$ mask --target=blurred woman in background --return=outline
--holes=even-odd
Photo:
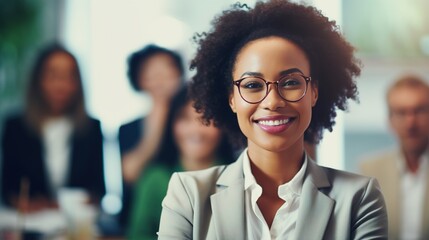
[[[123,186],[123,206],[119,218],[120,223],[123,227],[127,226],[130,201],[133,197],[133,189],[135,181],[139,178],[144,168],[149,161],[156,158],[157,153],[164,134],[165,125],[167,120],[167,116],[170,106],[171,99],[183,83],[183,76],[184,72],[182,60],[179,54],[171,50],[154,45],[149,45],[132,54],[128,60],[128,76],[130,83],[135,91],[148,93],[152,99],[152,108],[148,115],[137,119],[120,127],[119,132],[119,141],[122,160]]]
[[[100,122],[88,116],[85,106],[81,75],[76,58],[62,46],[55,44],[44,48],[38,56],[31,74],[27,92],[26,106],[24,114],[13,116],[6,120],[3,138],[2,196],[5,203],[12,206],[17,207],[20,191],[25,187],[28,191],[29,201],[26,210],[33,211],[56,206],[56,196],[60,188],[66,187],[81,188],[87,191],[94,202],[98,202],[105,193],[105,189],[103,169],[102,138]]]
[[[130,223],[127,235],[128,239],[157,239],[156,233],[158,230],[161,211],[161,203],[166,193],[169,179],[174,171],[180,171],[201,170],[215,165],[231,163],[234,158],[231,146],[220,129],[214,126],[212,122],[208,125],[204,125],[201,120],[201,116],[192,106],[193,102],[188,98],[186,87],[173,98],[167,125],[165,138],[160,149],[159,159],[156,159],[152,165],[146,169],[144,173],[138,181],[136,185],[135,196],[131,210],[131,214]]]

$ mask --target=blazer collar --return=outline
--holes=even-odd
[[[211,200],[213,219],[216,227],[217,239],[245,239],[246,227],[244,192],[243,155],[248,151],[243,151],[237,161],[227,166],[217,181],[217,192],[211,196]],[[296,236],[300,239],[322,239],[335,203],[336,202],[320,191],[320,189],[329,188],[331,185],[325,171],[312,160],[308,158],[308,164],[302,190],[301,197],[300,208],[296,225]]]
[[[213,218],[215,226],[217,239],[245,239],[246,227],[244,200],[244,177],[242,168],[243,154],[246,154],[246,151],[243,151],[239,158],[233,163],[227,166],[217,181],[217,192],[211,196],[211,202]]]
[[[323,239],[325,231],[334,207],[335,201],[323,193],[321,189],[330,187],[331,185],[325,171],[312,160],[309,160],[305,179],[304,179],[298,216],[295,231],[298,239]]]
[[[220,176],[216,183],[218,186],[222,186],[227,187],[233,185],[234,185],[238,182],[240,182],[244,181],[243,164],[243,159],[247,151],[245,151],[247,150],[243,151],[235,162],[229,165],[227,165],[223,172]]]

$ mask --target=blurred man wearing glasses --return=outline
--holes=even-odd
[[[381,154],[361,163],[361,170],[363,174],[378,178],[387,205],[389,226],[389,239],[429,239],[429,157],[429,85],[423,80],[415,76],[404,76],[394,83],[387,92],[387,101],[389,113],[389,124],[397,138],[399,146],[395,150]]]

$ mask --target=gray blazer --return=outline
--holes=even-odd
[[[201,171],[178,173],[172,175],[166,196],[162,203],[163,207],[158,235],[160,239],[206,239],[233,240],[246,239],[246,229],[244,191],[244,178],[242,166],[244,152],[236,162],[229,165],[215,167]],[[374,179],[319,166],[310,159],[303,184],[300,206],[295,232],[298,239],[387,239],[387,217],[385,203],[376,180]]]

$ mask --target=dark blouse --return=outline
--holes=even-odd
[[[2,157],[3,161],[2,172],[2,199],[4,203],[10,204],[10,198],[19,194],[21,180],[25,178],[29,181],[29,197],[44,197],[49,199],[53,199],[55,195],[51,190],[49,182],[49,178],[45,163],[43,141],[41,136],[28,127],[22,115],[19,115],[8,118],[5,123],[4,132],[2,139]],[[71,153],[67,180],[64,187],[69,187],[82,188],[88,191],[92,198],[99,201],[104,195],[106,190],[105,188],[103,162],[103,140],[99,121],[94,119],[90,119],[87,127],[82,131],[73,131],[71,138]]]

